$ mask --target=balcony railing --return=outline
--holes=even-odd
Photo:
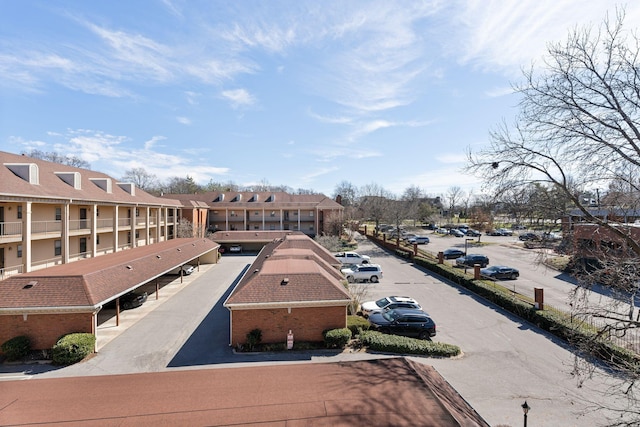
[[[32,234],[57,234],[61,233],[62,227],[62,222],[58,220],[54,221],[32,221]]]
[[[32,262],[32,268],[33,270],[37,270],[57,265],[62,264],[62,258],[63,257],[59,256],[58,257]]]
[[[119,218],[118,221],[118,226],[120,227],[124,227],[131,226],[131,218]]]
[[[0,280],[4,280],[12,276],[17,274],[21,274],[23,271],[23,266],[21,265],[17,265],[15,266],[11,266],[3,268],[0,268]]]
[[[78,220],[69,220],[69,231],[91,230],[91,220],[87,219],[80,219]]]
[[[113,218],[109,218],[105,219],[106,218],[100,218],[99,220],[98,218],[96,224],[98,229],[112,229],[113,227]]]
[[[69,260],[72,261],[77,261],[82,259],[91,258],[92,256],[90,252],[80,252],[82,253],[70,254],[69,256]]]
[[[0,222],[0,242],[5,238],[9,239],[10,238],[20,238],[22,234],[22,222]]]

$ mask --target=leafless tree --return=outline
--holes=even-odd
[[[456,186],[452,186],[447,190],[446,197],[448,207],[449,211],[449,217],[450,219],[454,217],[456,208],[461,201],[464,197],[465,192],[460,187]]]
[[[158,180],[156,175],[149,173],[143,168],[134,168],[127,170],[121,180],[125,182],[129,182],[134,183],[137,187],[142,189],[146,191],[152,191],[157,188],[158,184]]]
[[[378,228],[381,222],[389,218],[390,218],[393,209],[390,205],[389,201],[393,199],[393,195],[378,184],[373,183],[363,186],[360,193],[359,209],[363,218],[369,218],[375,222],[376,229]]]
[[[370,286],[365,283],[347,283],[346,285],[347,289],[351,296],[351,301],[349,304],[349,310],[350,314],[356,314],[362,303],[369,299],[370,291]]]
[[[519,113],[513,125],[503,123],[490,133],[490,147],[474,153],[470,151],[468,170],[483,178],[487,186],[497,191],[539,183],[559,192],[580,211],[584,219],[610,234],[623,247],[622,251],[599,251],[599,257],[630,280],[621,280],[628,295],[637,293],[640,282],[638,272],[623,269],[626,262],[637,262],[640,255],[640,242],[634,239],[628,228],[593,213],[580,195],[588,188],[606,188],[613,184],[626,189],[627,194],[638,194],[638,181],[635,175],[621,172],[640,168],[640,40],[637,33],[624,28],[624,11],[618,11],[613,19],[607,17],[599,27],[574,28],[565,42],[550,44],[543,65],[524,70],[524,82],[513,87],[520,98]],[[578,312],[605,317],[608,321],[601,330],[602,335],[615,324],[616,333],[637,333],[640,323],[632,308],[621,311],[612,305],[605,307],[588,298],[581,298],[598,277],[584,275],[572,302]],[[636,395],[640,377],[638,364],[620,364],[614,367],[625,384],[608,391],[619,395],[620,407],[606,409],[619,411],[615,425],[638,425],[640,421],[640,404]],[[586,355],[596,347],[593,342],[577,342],[581,351]],[[576,369],[577,375],[588,374],[588,370]]]
[[[45,152],[37,149],[33,149],[29,151],[22,154],[35,158],[52,162],[80,168],[89,169],[91,168],[88,162],[76,156],[62,155],[56,152]]]

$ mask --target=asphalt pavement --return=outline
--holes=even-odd
[[[606,420],[602,412],[589,412],[589,402],[610,403],[605,391],[612,378],[601,371],[595,372],[600,375],[579,389],[571,371],[574,356],[568,346],[543,331],[499,309],[465,290],[415,266],[409,261],[397,258],[362,238],[357,251],[372,257],[373,261],[382,265],[385,277],[379,283],[370,284],[369,295],[372,299],[387,295],[409,295],[418,299],[439,325],[436,340],[457,345],[463,349],[463,355],[455,359],[411,358],[419,362],[433,365],[456,390],[491,424],[520,425],[522,418],[521,404],[526,400],[532,409],[529,414],[530,426],[566,426],[603,425]],[[0,379],[50,378],[169,371],[179,369],[214,369],[265,364],[333,362],[388,357],[380,354],[330,351],[251,354],[235,354],[229,344],[229,312],[221,305],[255,257],[246,255],[224,255],[217,265],[204,266],[181,284],[160,292],[158,301],[152,295],[142,311],[129,310],[123,314],[123,323],[108,341],[104,338],[97,354],[81,363],[61,368],[48,365],[1,365]],[[110,328],[109,323],[103,323],[98,329],[98,336]]]

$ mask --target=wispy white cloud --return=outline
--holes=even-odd
[[[176,117],[176,119],[178,122],[184,125],[191,125],[192,123],[191,119],[190,119],[187,117],[180,116]]]
[[[221,96],[229,101],[234,109],[241,107],[245,107],[254,105],[256,103],[256,99],[245,89],[236,89],[232,90],[226,90],[221,92]]]
[[[52,134],[53,141],[49,142],[37,141],[26,141],[19,138],[14,139],[19,144],[27,149],[35,148],[46,151],[53,151],[66,155],[72,155],[88,162],[94,169],[108,174],[116,178],[123,176],[128,169],[135,168],[141,168],[163,180],[177,176],[181,177],[192,176],[196,182],[207,182],[216,177],[228,175],[230,168],[212,166],[208,160],[199,161],[204,157],[184,152],[184,155],[176,154],[166,154],[157,150],[157,142],[165,140],[164,136],[155,136],[145,142],[143,149],[132,148],[124,142],[130,142],[129,137],[113,135],[104,132],[85,129],[69,129],[63,134]]]
[[[339,169],[338,167],[330,167],[328,168],[321,168],[309,173],[302,176],[299,178],[304,182],[312,182],[317,178],[326,175]]]

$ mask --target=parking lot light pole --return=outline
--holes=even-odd
[[[469,241],[473,241],[475,239],[471,238],[465,238],[465,257],[467,254],[467,246]]]
[[[524,416],[524,427],[527,427],[527,415],[530,409],[526,401],[521,406],[523,410]]]

